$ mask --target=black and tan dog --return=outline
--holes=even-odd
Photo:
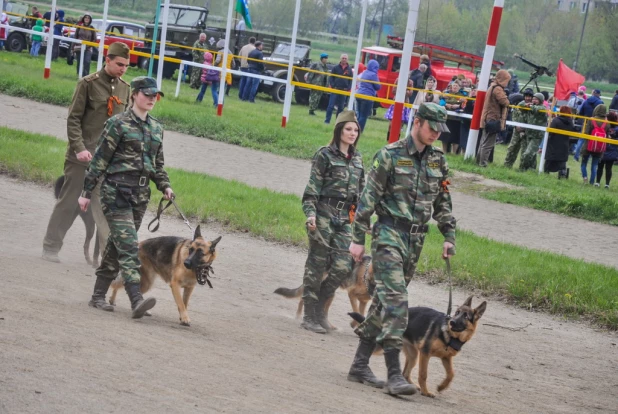
[[[456,311],[453,317],[449,319],[444,313],[425,307],[412,307],[408,309],[408,324],[403,336],[404,340],[403,349],[406,360],[403,371],[403,375],[409,383],[413,384],[420,390],[422,395],[430,397],[436,396],[427,389],[427,378],[428,364],[431,357],[437,357],[441,359],[446,372],[446,377],[438,387],[438,392],[444,391],[450,384],[454,377],[454,372],[452,359],[457,356],[463,345],[473,337],[479,320],[485,312],[487,303],[483,301],[477,308],[472,308],[472,295]],[[419,363],[418,385],[411,380],[411,370]],[[351,313],[349,314],[356,322],[362,322],[365,318],[358,314]]]
[[[340,289],[347,290],[348,296],[353,311],[364,316],[367,305],[371,300],[371,294],[375,285],[373,272],[373,268],[371,262],[371,256],[364,256],[363,261],[354,264],[351,272],[347,277],[343,279],[340,285]],[[296,314],[297,319],[301,317],[304,304],[302,297],[305,287],[301,284],[298,288],[292,289],[280,287],[273,292],[288,298],[300,298]],[[325,306],[327,315],[334,297]],[[325,279],[328,275],[330,265],[327,261],[327,269],[324,274]],[[350,326],[354,327],[358,325],[358,322],[352,321]],[[332,324],[330,329],[336,329]],[[371,292],[367,291],[369,285]]]
[[[141,282],[140,291],[144,293],[151,289],[158,274],[170,287],[179,311],[181,325],[190,326],[190,321],[187,310],[190,297],[197,282],[201,285],[207,284],[212,288],[209,278],[210,272],[213,272],[212,265],[217,256],[216,246],[222,237],[207,242],[201,235],[199,225],[195,231],[193,240],[170,236],[159,237],[146,240],[139,244],[139,251]],[[117,292],[123,285],[123,281],[117,278],[112,284],[112,294],[109,301],[114,306]]]
[[[86,235],[83,247],[83,251],[85,259],[89,265],[91,265],[96,268],[99,262],[100,252],[99,240],[93,215],[91,208],[84,212],[80,209],[79,205],[75,205],[76,212],[84,222],[86,230]],[[58,199],[63,185],[64,186],[65,178],[62,174],[55,182],[54,187],[54,194],[56,199]],[[91,260],[89,251],[91,239],[96,235],[93,255]]]

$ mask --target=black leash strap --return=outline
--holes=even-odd
[[[445,258],[446,266],[448,276],[449,286],[449,300],[446,314],[448,319],[449,318],[451,317],[452,305],[452,288],[451,273],[451,269],[450,260],[447,256],[447,258]]]
[[[148,224],[148,230],[154,233],[159,229],[160,221],[161,216],[163,212],[173,204],[176,209],[180,215],[186,225],[188,226],[192,233],[194,233],[194,229],[190,224],[187,218],[179,208],[175,201],[175,198],[171,198],[165,206],[162,206],[166,200],[162,197],[158,206],[156,217]],[[152,230],[151,227],[155,222],[156,224]]]

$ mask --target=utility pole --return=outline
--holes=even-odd
[[[380,23],[376,43],[379,47],[382,32],[383,28],[384,13],[385,5],[385,0],[382,0],[382,6]]]
[[[584,19],[580,36],[579,44],[575,61],[573,65],[573,70],[576,71],[579,60],[582,43],[587,19],[589,10],[590,8],[590,0],[588,0],[587,4],[586,2],[586,7]]]

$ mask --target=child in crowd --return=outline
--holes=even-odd
[[[211,91],[213,99],[213,106],[217,107],[218,99],[219,84],[220,78],[220,74],[218,70],[212,69],[203,68],[201,78],[202,85],[199,93],[196,99],[197,102],[202,102],[204,96],[207,89],[210,84],[211,86]],[[204,52],[204,64],[213,66],[213,55],[208,52]]]

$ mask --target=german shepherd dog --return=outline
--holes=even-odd
[[[211,265],[217,257],[216,246],[221,239],[221,236],[211,241],[207,241],[202,237],[199,225],[195,231],[193,240],[171,236],[153,238],[143,241],[139,245],[139,251],[141,282],[140,289],[143,294],[151,289],[158,274],[170,287],[179,311],[180,324],[184,326],[190,326],[190,321],[187,310],[190,297],[197,282],[201,285],[207,284],[212,288],[209,278],[210,272],[214,272]],[[115,305],[117,292],[123,285],[122,279],[118,278],[111,284],[112,292],[109,303]],[[183,288],[183,292],[181,296],[181,288]]]
[[[367,304],[371,300],[371,295],[375,286],[373,270],[371,262],[371,256],[364,256],[362,261],[358,263],[354,262],[351,273],[341,281],[340,288],[347,291],[351,306],[353,311],[364,316]],[[300,298],[296,314],[296,318],[300,318],[302,314],[304,303],[302,297],[305,287],[301,284],[298,288],[292,289],[280,287],[273,292],[288,298]],[[324,274],[323,279],[328,276],[330,265],[330,260],[327,264],[327,268]],[[326,314],[328,312],[334,297],[326,304]],[[350,324],[353,328],[357,326],[359,322],[353,321]],[[336,329],[332,324],[330,329]]]
[[[84,222],[86,229],[86,235],[83,247],[84,257],[88,264],[96,268],[98,266],[100,254],[100,249],[98,235],[96,231],[96,225],[91,210],[84,212],[78,207],[80,206],[76,204],[76,211]],[[58,199],[63,185],[65,181],[65,177],[62,175],[55,181],[54,188],[54,194],[56,199]],[[90,243],[94,235],[96,234],[94,250],[92,260],[89,253]]]
[[[426,383],[429,359],[434,356],[441,359],[446,372],[446,377],[437,388],[439,393],[448,388],[454,377],[453,363],[452,359],[457,356],[463,345],[471,339],[475,332],[479,320],[485,312],[487,304],[485,300],[477,307],[472,309],[472,295],[456,311],[453,317],[449,319],[444,313],[425,307],[409,307],[409,311],[407,328],[404,334],[403,349],[406,359],[403,371],[403,376],[420,391],[422,395],[429,397],[436,396],[428,390]],[[419,364],[418,385],[411,380],[411,372],[417,363]],[[356,322],[362,322],[365,318],[359,314],[351,313],[349,314]],[[381,351],[377,349],[374,353]]]

